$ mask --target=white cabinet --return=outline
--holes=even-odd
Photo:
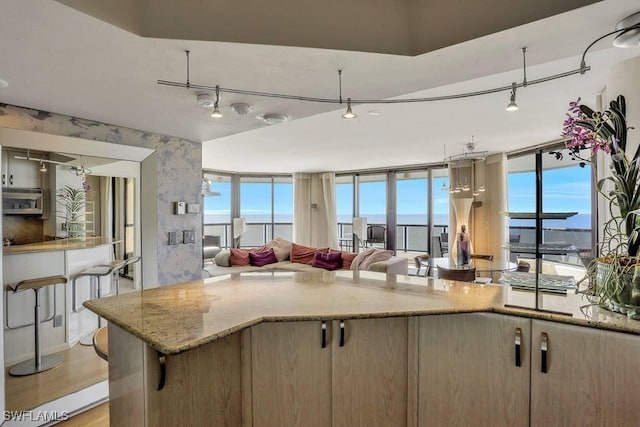
[[[421,317],[419,321],[418,356],[418,426],[527,426],[529,421],[529,399],[530,359],[529,355],[530,319],[487,313],[439,315]]]
[[[41,177],[41,173],[39,169],[39,162],[21,159],[16,159],[15,156],[25,156],[25,154],[17,151],[3,150],[2,155],[2,185],[7,187],[26,188],[42,188]]]
[[[637,377],[640,370],[640,337],[633,335],[546,321],[532,320],[531,395],[531,426],[627,426],[638,425],[640,414],[637,393],[640,382]]]
[[[408,362],[408,318],[383,318],[337,321],[325,321],[324,338],[321,321],[264,323],[251,328],[252,392],[252,426],[259,427],[302,426],[306,427],[407,426]]]

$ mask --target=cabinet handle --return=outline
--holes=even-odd
[[[340,339],[339,346],[342,347],[344,346],[345,342],[345,324],[344,320],[341,320],[340,323]]]
[[[10,174],[9,177],[9,184],[12,185],[13,185],[13,174]]]
[[[547,359],[548,345],[548,337],[547,333],[542,332],[544,333],[541,333],[541,372],[543,373],[547,373],[548,371],[548,363]]]
[[[325,321],[322,321],[321,324],[322,339],[321,340],[321,348],[325,348],[326,346],[326,334],[327,326]]]
[[[2,174],[2,185],[5,185],[6,183],[6,175],[4,174]]]
[[[515,331],[515,366],[517,367],[521,367],[521,350],[522,336],[522,332],[521,328],[516,328]]]

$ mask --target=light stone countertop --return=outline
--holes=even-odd
[[[101,237],[87,237],[83,239],[78,238],[68,239],[59,239],[29,244],[5,246],[3,248],[3,254],[6,255],[41,252],[56,251],[62,251],[82,249],[89,249],[105,245],[121,243],[121,240],[113,240]]]
[[[640,322],[592,306],[584,308],[587,303],[581,295],[543,295],[541,304],[548,310],[566,311],[571,314],[559,314],[514,307],[510,304],[533,306],[533,292],[519,291],[500,285],[481,285],[420,277],[400,276],[358,271],[337,271],[320,273],[267,272],[234,274],[88,301],[83,305],[165,354],[176,354],[210,342],[264,321],[326,320],[476,312],[493,312],[568,323],[640,335]]]

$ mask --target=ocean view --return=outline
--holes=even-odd
[[[587,230],[591,228],[591,214],[579,214],[564,220],[545,220],[543,223],[544,228],[573,229],[583,229]],[[397,225],[427,225],[426,216],[412,214],[404,215],[400,214],[397,220]],[[204,211],[204,224],[213,224],[230,223],[231,219],[229,215],[222,215]],[[271,215],[259,214],[244,215],[248,223],[271,223]],[[362,216],[367,218],[367,224],[386,224],[386,219],[385,215],[375,214],[363,214]],[[535,220],[516,220],[512,219],[510,222],[510,227],[535,227]],[[274,217],[274,222],[279,223],[292,223],[293,219],[291,215],[286,215],[276,214]],[[448,225],[448,215],[434,214],[434,225]],[[338,215],[338,223],[351,223],[353,216],[343,215]]]

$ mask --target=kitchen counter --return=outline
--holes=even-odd
[[[234,274],[88,301],[84,303],[86,307],[163,353],[168,355],[181,353],[227,336],[261,322],[372,318],[479,312],[492,312],[560,322],[640,335],[640,322],[588,305],[582,294],[542,295],[545,307],[566,312],[566,314],[538,311],[511,306],[533,301],[534,293],[497,285],[482,285],[420,277],[400,276],[358,271],[337,271],[320,273],[298,273],[282,272]]]
[[[21,245],[3,246],[3,254],[6,255],[43,252],[56,251],[66,251],[71,250],[96,248],[101,246],[120,243],[120,239],[116,241],[101,237],[87,237],[84,239],[75,238],[59,239],[42,242]]]

